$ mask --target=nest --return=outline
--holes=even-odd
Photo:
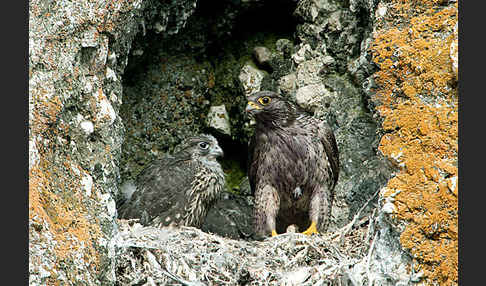
[[[235,240],[204,232],[199,229],[191,227],[163,228],[144,227],[135,220],[120,220],[120,230],[117,242],[119,251],[117,269],[117,285],[324,285],[361,285],[362,281],[357,283],[350,272],[354,266],[366,262],[372,242],[372,216],[366,217],[358,222],[356,216],[352,222],[336,232],[323,235],[308,236],[298,233],[286,233],[260,241]]]

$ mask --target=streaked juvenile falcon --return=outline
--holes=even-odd
[[[327,123],[309,115],[295,104],[276,93],[269,91],[260,91],[248,97],[246,111],[254,117],[256,121],[255,131],[249,145],[248,174],[252,190],[255,194],[254,222],[256,235],[262,237],[285,232],[287,226],[294,224],[308,235],[325,230],[330,213],[334,196],[334,188],[338,180],[339,168],[338,148],[333,132]]]
[[[143,225],[157,226],[182,225],[200,227],[209,209],[219,197],[224,189],[225,181],[222,169],[216,158],[224,154],[214,136],[204,134],[187,138],[176,147],[172,155],[166,155],[150,163],[137,177],[135,183],[136,189],[128,200],[119,207],[119,218],[139,218]]]

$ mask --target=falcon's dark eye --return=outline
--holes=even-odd
[[[209,144],[205,142],[200,142],[199,145],[200,148],[203,149],[207,149],[209,148]]]
[[[263,105],[266,105],[270,103],[271,102],[271,98],[267,96],[263,97],[262,97],[257,100]]]

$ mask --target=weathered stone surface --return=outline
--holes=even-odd
[[[292,58],[296,64],[299,64],[305,61],[306,60],[311,59],[313,55],[312,53],[312,49],[310,45],[311,44],[305,44],[301,43],[299,46],[298,50],[293,54],[292,53]]]
[[[276,48],[276,50],[281,53],[284,58],[290,58],[290,55],[293,54],[294,48],[294,46],[292,42],[288,39],[279,39],[275,42]]]
[[[319,73],[323,67],[323,61],[321,57],[317,57],[301,62],[297,67],[296,75],[297,79],[297,87],[301,87],[309,85],[321,83],[322,79]]]
[[[400,244],[399,239],[400,234],[403,230],[403,225],[394,220],[391,212],[387,210],[387,206],[393,205],[392,199],[383,199],[383,194],[387,191],[384,187],[380,192],[380,196],[378,208],[374,212],[375,215],[371,216],[373,223],[369,226],[375,231],[374,235],[370,237],[371,241],[366,258],[353,266],[349,273],[350,280],[353,281],[353,285],[361,285],[365,281],[379,285],[414,285],[414,282],[420,282],[420,273],[415,273],[409,270],[412,266],[412,260],[409,254],[403,248]]]
[[[295,73],[291,73],[280,78],[279,83],[279,91],[283,93],[289,94],[295,92],[295,90],[297,86],[296,82],[297,80]]]
[[[264,66],[269,65],[269,63],[271,59],[271,53],[269,49],[263,46],[258,46],[254,48],[253,53],[254,56],[256,60],[259,65]]]
[[[119,111],[122,100],[122,87],[121,80],[133,40],[139,31],[145,33],[144,21],[158,17],[158,8],[190,4],[191,9],[176,9],[188,16],[194,8],[194,1],[180,1],[176,4],[160,3],[156,1],[133,1],[127,2],[91,1],[59,2],[29,1],[29,158],[29,256],[29,285],[53,285],[59,283],[66,285],[115,285],[115,250],[112,239],[117,232],[115,198],[120,177],[118,163],[120,159],[124,131]],[[185,17],[176,18],[165,26],[172,31],[183,25]],[[168,16],[175,16],[172,9],[162,10]]]
[[[264,72],[258,69],[250,64],[245,64],[241,70],[239,77],[240,82],[243,88],[244,92],[245,95],[248,96],[253,93],[260,91],[261,84],[265,74]]]
[[[230,120],[228,114],[226,110],[225,105],[219,105],[217,106],[211,106],[210,108],[207,116],[208,120],[208,126],[213,128],[224,134],[229,135],[231,135],[231,131]]]
[[[311,112],[313,112],[321,106],[329,105],[331,100],[332,95],[329,90],[327,90],[323,84],[313,84],[307,85],[302,87],[297,90],[295,95],[296,101],[301,107]]]

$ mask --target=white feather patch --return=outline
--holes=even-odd
[[[295,198],[299,198],[302,194],[302,191],[300,187],[297,187],[294,191],[294,196]]]
[[[137,189],[132,179],[128,181],[124,182],[120,188],[121,193],[126,200],[129,200],[133,194],[136,190]]]

